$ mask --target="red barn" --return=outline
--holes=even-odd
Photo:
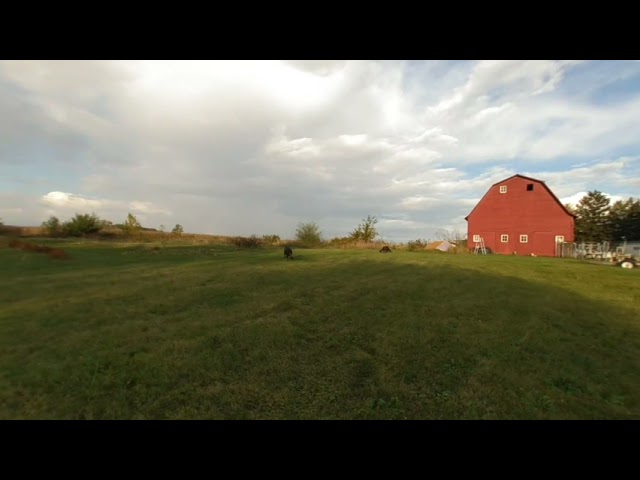
[[[515,175],[493,185],[465,219],[468,221],[468,244],[471,249],[483,238],[486,247],[491,249],[494,253],[505,254],[556,256],[556,242],[574,242],[574,228],[575,216],[567,210],[544,182],[521,175]]]

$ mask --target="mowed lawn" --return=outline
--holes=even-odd
[[[41,254],[0,247],[0,419],[640,419],[640,272],[566,259],[462,255],[399,251],[387,255],[367,250],[296,249],[296,261],[283,261],[281,248],[241,250],[228,246],[166,246],[156,250],[144,246],[48,241],[71,254],[71,260],[55,260]]]

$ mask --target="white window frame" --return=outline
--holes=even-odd
[[[508,243],[509,241],[509,235],[507,234],[502,234],[501,237],[501,243]],[[506,236],[506,240],[505,238]]]
[[[473,242],[477,243],[480,242],[480,235],[478,234],[474,234],[473,237]]]
[[[507,186],[505,185],[501,185],[499,188],[499,192],[502,194],[507,193]]]
[[[555,238],[555,242],[558,243],[564,243],[564,235],[556,235]]]
[[[520,243],[528,243],[528,235],[526,234],[521,234],[520,237]]]

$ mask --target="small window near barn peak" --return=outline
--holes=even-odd
[[[534,184],[527,184],[527,191],[533,191],[534,189]]]
[[[507,187],[506,185],[502,185],[501,187],[500,185],[500,193],[507,193]]]

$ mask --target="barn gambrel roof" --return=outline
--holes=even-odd
[[[549,188],[544,181],[530,177],[519,174],[516,174],[511,176],[493,184],[487,191],[476,205],[472,210],[465,218],[467,221],[470,216],[477,207],[484,199],[491,189],[497,185],[505,183],[513,178],[518,177],[536,182],[542,185],[561,208],[569,215],[575,218],[577,216],[566,209],[566,208]]]

